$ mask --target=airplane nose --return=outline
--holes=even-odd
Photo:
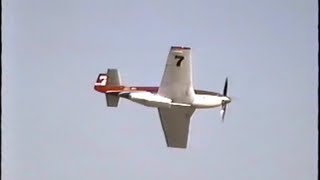
[[[232,101],[230,97],[226,97],[226,100],[223,100],[227,103],[230,103]]]

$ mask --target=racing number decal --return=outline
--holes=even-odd
[[[103,74],[100,74],[95,84],[97,86],[105,86],[107,83],[107,75]]]
[[[177,67],[180,67],[183,60],[184,60],[184,56],[177,55],[176,54],[175,59],[179,59],[178,60],[176,64]]]

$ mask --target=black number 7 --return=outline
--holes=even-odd
[[[177,55],[176,54],[175,59],[179,59],[178,60],[176,64],[177,67],[180,67],[182,62],[184,59],[184,57],[179,55]]]

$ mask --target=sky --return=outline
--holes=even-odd
[[[313,0],[241,0],[213,0],[184,1],[172,0],[155,1],[139,0],[134,1],[112,0],[3,0],[2,5],[2,167],[2,179],[7,180],[25,180],[44,179],[48,180],[91,179],[180,179],[189,180],[196,179],[281,180],[285,179],[302,180],[312,180],[317,178],[318,145],[317,110],[318,68],[317,64],[318,48],[318,3]],[[222,92],[225,78],[229,78],[229,95],[234,98],[229,107],[223,124],[218,109],[197,110],[192,117],[188,149],[167,148],[157,111],[122,99],[118,108],[107,108],[104,95],[94,91],[93,86],[98,74],[110,68],[119,68],[124,85],[159,85],[170,47],[175,45],[192,47],[193,78],[195,89]]]

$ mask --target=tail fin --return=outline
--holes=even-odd
[[[121,84],[121,79],[120,74],[117,69],[108,69],[107,74],[108,79],[107,80],[106,86],[120,86]],[[119,96],[112,94],[105,94],[106,98],[107,106],[110,107],[117,107],[119,102]]]
[[[100,73],[96,81],[95,85],[96,87],[100,87],[121,86],[121,82],[120,75],[117,69],[108,69],[107,73]]]
[[[105,89],[105,87],[114,87],[121,86],[121,81],[120,74],[117,69],[108,69],[107,73],[100,73],[95,84],[95,89],[100,92],[106,92]],[[115,94],[109,93],[105,93],[107,105],[109,107],[117,107],[119,102],[119,97]]]
[[[121,85],[121,81],[120,74],[117,69],[108,69],[107,74],[106,74],[108,78],[107,80],[108,80],[106,85],[109,86],[119,86]]]
[[[109,86],[120,86],[121,84],[121,79],[120,74],[117,69],[108,69],[107,74],[108,80],[106,85]],[[107,106],[110,107],[117,107],[119,102],[119,96],[112,94],[105,94],[106,98]]]

